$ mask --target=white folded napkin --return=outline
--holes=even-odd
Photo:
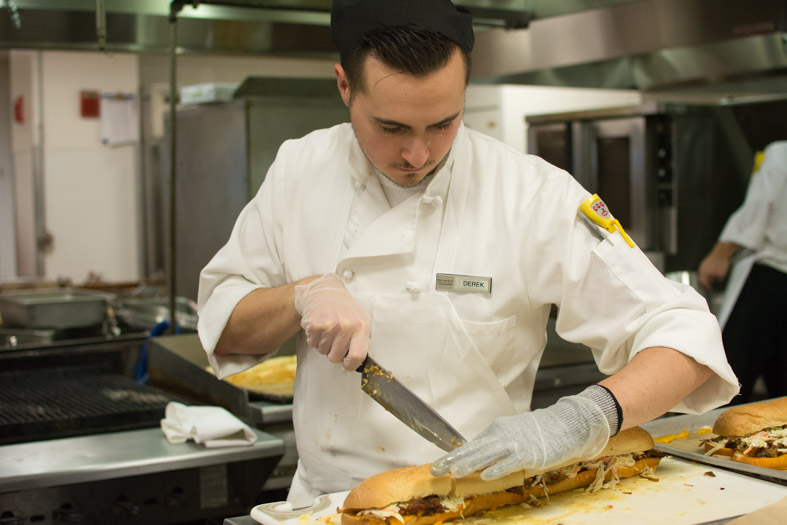
[[[167,404],[165,411],[165,418],[161,420],[161,428],[168,441],[173,444],[182,443],[190,439],[209,448],[228,446],[251,445],[256,441],[257,435],[251,428],[222,407],[210,406],[188,406],[172,401]]]

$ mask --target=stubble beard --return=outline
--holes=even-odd
[[[391,178],[387,173],[374,164],[366,152],[363,144],[358,137],[353,125],[353,130],[356,142],[357,142],[361,151],[369,164],[393,184],[402,188],[409,188],[418,184],[423,180],[434,172],[437,166],[422,176],[421,172],[407,173],[403,174],[407,182],[404,184]],[[396,169],[411,169],[415,167],[407,163],[393,164],[387,166]],[[424,164],[423,168],[437,164],[434,159],[430,159]]]

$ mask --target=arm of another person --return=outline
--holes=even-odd
[[[700,285],[707,290],[711,290],[715,283],[725,281],[730,267],[730,259],[743,247],[736,243],[719,241],[714,246],[710,253],[702,260],[698,270],[698,276]]]
[[[643,350],[633,357],[626,367],[599,383],[613,393],[621,407],[623,415],[621,430],[639,425],[660,416],[668,411],[711,377],[713,373],[707,366],[699,364],[692,358],[671,348],[661,347],[651,347]]]
[[[787,141],[772,144],[766,149],[761,159],[761,164],[755,162],[755,169],[751,176],[743,204],[731,215],[712,250],[701,262],[698,271],[699,283],[705,288],[710,290],[715,282],[723,281],[727,276],[730,266],[730,258],[744,248],[755,250],[761,249],[764,242],[766,233],[772,226],[774,208],[784,205],[779,199],[783,197],[784,182],[787,171]]]

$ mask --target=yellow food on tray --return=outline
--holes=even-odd
[[[681,433],[675,434],[671,434],[658,437],[654,438],[654,443],[662,443],[664,444],[669,443],[677,439],[687,438],[689,435],[688,431],[684,428]]]
[[[672,441],[686,439],[694,435],[701,435],[711,433],[712,431],[711,427],[705,426],[700,428],[695,431],[689,432],[685,428],[679,433],[666,435],[654,438],[654,442],[664,444],[671,443]]]
[[[296,367],[296,356],[281,356],[273,357],[249,369],[224,379],[231,384],[257,392],[278,395],[292,396]]]

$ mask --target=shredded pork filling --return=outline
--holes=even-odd
[[[723,448],[728,448],[742,453],[749,457],[758,458],[775,458],[787,453],[787,425],[779,427],[765,429],[745,437],[719,437],[702,441],[703,444],[708,443],[711,447],[704,455],[711,455]]]
[[[445,512],[447,509],[443,506],[441,497],[434,495],[421,498],[415,498],[406,503],[400,505],[400,514],[404,515],[427,515]]]

